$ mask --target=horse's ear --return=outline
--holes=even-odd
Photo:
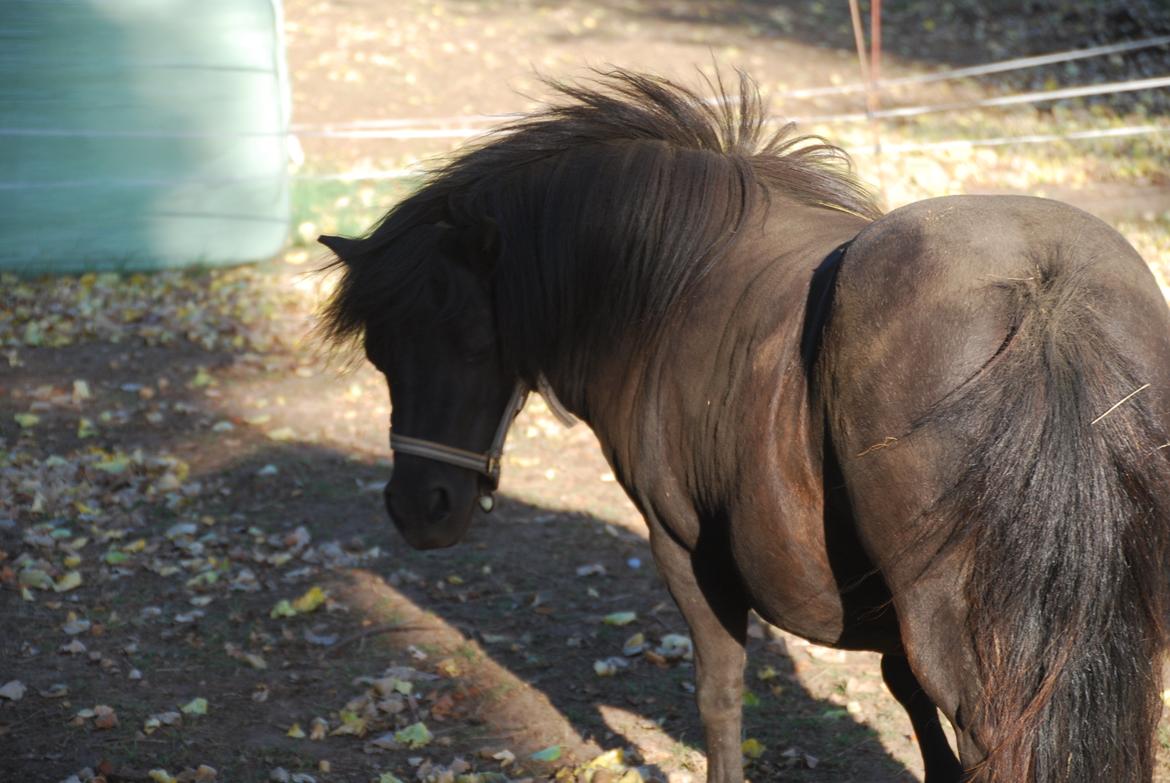
[[[321,235],[317,241],[333,252],[341,259],[347,262],[356,255],[359,240],[339,236]]]

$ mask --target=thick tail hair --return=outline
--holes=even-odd
[[[955,527],[951,544],[970,552],[967,592],[969,641],[975,651],[983,696],[963,721],[988,754],[970,778],[981,783],[1126,783],[1151,780],[1154,760],[1153,740],[1160,711],[1161,654],[1165,647],[1170,591],[1166,568],[1170,560],[1170,456],[1165,429],[1151,412],[1155,391],[1144,386],[1116,333],[1092,307],[1092,286],[1084,272],[1063,264],[1003,286],[1015,314],[1012,332],[992,361],[932,412],[928,422],[969,444],[955,470],[958,480],[937,506]]]

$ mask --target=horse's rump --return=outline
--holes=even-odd
[[[987,781],[1149,781],[1153,762],[1151,740],[1159,713],[1159,660],[1170,599],[1163,569],[1170,551],[1170,472],[1166,444],[1170,356],[1165,306],[1144,264],[1114,231],[1083,213],[1051,202],[1029,199],[944,199],[894,217],[888,233],[879,222],[862,234],[845,262],[826,346],[840,351],[826,363],[826,381],[840,396],[830,400],[831,422],[862,537],[892,588],[908,654],[926,688],[986,756],[974,779]]]

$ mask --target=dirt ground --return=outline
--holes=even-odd
[[[606,779],[696,781],[705,773],[690,661],[668,642],[687,630],[653,569],[642,523],[616,484],[586,427],[562,428],[538,399],[531,402],[512,429],[496,512],[477,519],[466,542],[451,550],[421,553],[407,549],[386,521],[379,491],[390,470],[385,428],[389,407],[383,380],[365,365],[344,369],[315,350],[308,334],[322,281],[303,272],[316,261],[301,250],[256,268],[123,278],[106,275],[48,281],[0,280],[0,780],[218,781],[470,781]],[[296,121],[306,124],[415,117],[420,127],[444,118],[525,110],[542,93],[532,68],[561,78],[580,74],[583,64],[615,63],[689,78],[695,67],[743,66],[769,91],[853,80],[856,66],[845,16],[833,4],[694,2],[680,0],[352,2],[289,1],[286,14]],[[864,783],[920,780],[922,771],[909,723],[881,684],[875,655],[828,650],[757,624],[752,627],[744,728],[761,752],[747,762],[751,780]],[[1165,20],[1143,4],[1100,3],[1097,11],[1066,11],[1064,26],[1029,17],[1014,37],[1002,17],[983,14],[983,37],[965,35],[952,24],[980,4],[954,3],[954,16],[934,16],[930,4],[909,3],[891,12],[889,72],[911,73],[925,64],[895,56],[915,51],[931,64],[972,62],[1096,42],[1098,17],[1121,8],[1153,35]],[[450,140],[335,140],[303,135],[309,171],[399,167],[444,151]],[[1158,183],[1127,185],[1104,201],[1142,211],[1165,192]],[[995,88],[959,84],[912,97],[941,98]],[[1136,55],[1117,66],[1134,74],[1159,64]],[[617,657],[626,664],[601,677],[596,664]],[[791,111],[837,111],[839,99]],[[649,652],[623,656],[639,633]],[[930,29],[930,47],[911,43]],[[1157,779],[1170,781],[1165,759]]]

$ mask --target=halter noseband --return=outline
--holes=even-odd
[[[398,434],[390,432],[390,446],[393,451],[420,457],[475,471],[489,479],[493,491],[498,486],[504,442],[511,424],[523,407],[528,394],[528,387],[518,381],[506,406],[488,451],[481,453],[458,448],[427,440]],[[495,504],[490,492],[480,497],[480,505],[486,511],[490,511]]]

